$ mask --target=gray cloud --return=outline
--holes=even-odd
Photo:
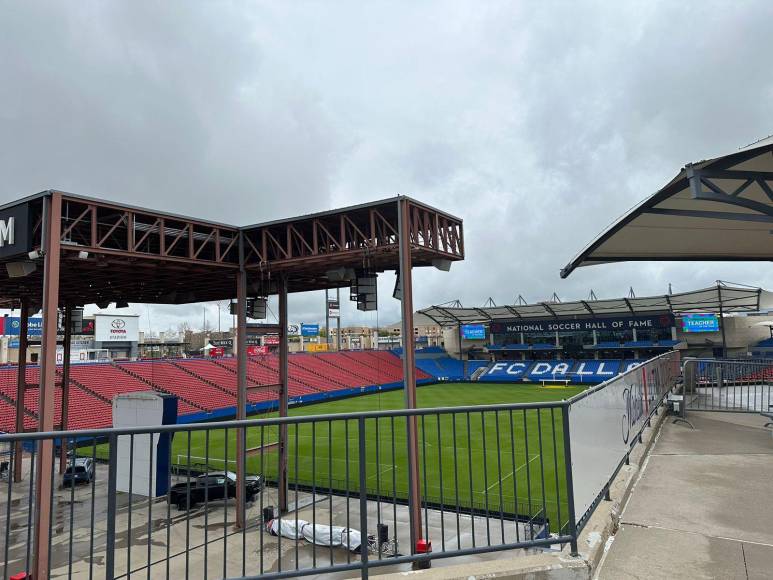
[[[773,287],[773,272],[745,264],[622,264],[583,269],[561,282],[557,271],[607,224],[670,179],[684,163],[729,151],[773,131],[773,84],[764,61],[773,50],[769,27],[773,6],[762,2],[518,3],[435,2],[414,4],[245,3],[0,3],[0,191],[4,201],[52,187],[241,224],[406,193],[465,218],[467,259],[445,274],[432,270],[415,272],[418,306],[460,297],[465,304],[481,305],[489,295],[502,304],[521,293],[529,300],[585,297],[591,287],[600,296],[620,296],[632,285],[639,295],[695,288],[720,278]],[[198,326],[204,307],[136,309],[160,329],[188,318]],[[294,320],[318,320],[324,316],[322,294],[293,296],[290,305]],[[381,280],[381,325],[397,319],[398,303],[391,298],[392,275]],[[344,305],[346,320],[375,324],[375,317]]]

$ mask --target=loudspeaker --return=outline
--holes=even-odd
[[[29,275],[36,271],[37,265],[33,262],[25,261],[23,262],[12,262],[6,263],[6,268],[9,278],[15,278],[24,277]]]

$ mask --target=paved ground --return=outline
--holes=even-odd
[[[773,578],[773,434],[762,427],[766,420],[755,414],[712,412],[692,412],[687,415],[696,429],[678,423],[666,422],[627,504],[622,512],[620,527],[599,569],[598,580],[655,579],[666,578],[759,580]]]
[[[248,574],[302,569],[357,561],[361,556],[339,548],[322,547],[269,535],[260,524],[262,507],[277,504],[276,490],[268,487],[247,510],[248,528],[243,532],[234,529],[235,503],[218,501],[186,511],[179,511],[162,498],[149,502],[146,498],[120,493],[117,498],[115,566],[116,576],[141,578],[216,578],[242,576],[242,568]],[[106,470],[99,464],[93,496],[91,486],[83,485],[72,490],[55,486],[51,558],[52,578],[104,578],[107,516]],[[524,540],[525,526],[506,521],[461,515],[458,520],[455,512],[429,510],[425,515],[435,551],[508,543]],[[24,462],[25,482],[8,487],[7,481],[0,484],[0,521],[9,521],[0,530],[0,577],[6,577],[25,569],[30,555],[28,538],[29,508],[29,457]],[[298,511],[293,509],[284,517],[319,523],[359,528],[359,499],[298,492]],[[374,534],[378,520],[389,525],[390,538],[396,533],[399,553],[410,552],[407,507],[389,503],[368,501],[368,531]],[[503,557],[501,552],[439,560],[432,565],[440,567],[463,562],[479,562]],[[410,570],[410,565],[387,565],[373,570],[372,574]],[[357,573],[342,572],[337,574],[319,574],[310,578],[350,578]],[[508,551],[511,556],[528,554],[526,550]],[[296,496],[292,489],[289,498],[294,507]],[[380,554],[370,554],[370,560],[378,559]],[[5,501],[10,490],[11,502]],[[388,555],[381,556],[387,564]]]

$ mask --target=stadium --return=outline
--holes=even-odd
[[[0,206],[0,259],[8,275],[0,280],[1,305],[18,311],[18,363],[0,368],[0,444],[7,487],[1,501],[3,576],[45,578],[57,575],[120,577],[200,576],[275,578],[396,572],[453,562],[491,562],[503,551],[580,558],[584,540],[620,477],[669,413],[688,423],[684,408],[770,414],[772,364],[762,356],[770,345],[772,294],[764,289],[722,282],[713,287],[659,296],[545,302],[466,308],[457,301],[417,310],[443,328],[443,346],[415,347],[412,268],[435,268],[439,276],[465,257],[463,221],[452,215],[405,196],[329,211],[240,227],[52,190]],[[401,303],[401,347],[389,349],[289,353],[288,293],[346,288],[360,311],[378,309],[377,275],[393,270],[399,275],[394,294]],[[236,320],[233,356],[144,358],[135,356],[124,317],[108,310],[126,303],[180,305],[233,299]],[[120,356],[95,362],[73,362],[72,347],[84,325],[74,313],[87,303],[104,310],[94,332]],[[248,320],[265,320],[267,298],[278,295],[279,321],[261,327],[279,343],[257,353],[248,340]],[[750,160],[769,163],[772,143],[721,158],[721,172]],[[28,361],[31,316],[41,311],[39,365]],[[674,182],[688,188],[686,175]],[[758,173],[738,179],[762,180]]]

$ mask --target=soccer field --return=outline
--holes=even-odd
[[[540,517],[544,509],[551,521],[551,530],[557,530],[556,522],[566,523],[567,515],[563,455],[562,418],[560,409],[529,410],[461,414],[418,417],[421,493],[425,500],[435,503],[489,511]],[[291,499],[296,485],[315,488],[320,494],[331,490],[359,491],[358,421],[354,420],[333,420],[288,426],[288,477]],[[369,494],[406,500],[408,493],[406,419],[386,418],[366,420],[366,486]],[[519,384],[483,383],[445,383],[420,387],[417,392],[419,407],[436,407],[556,401],[567,398],[581,391],[581,387],[551,388]],[[192,466],[208,465],[210,469],[223,469],[228,456],[228,469],[235,469],[237,430],[214,430],[206,432],[180,433],[174,437],[172,463],[184,468],[189,458]],[[396,409],[403,408],[403,390],[396,390],[290,409],[290,416],[301,416]],[[278,426],[248,428],[246,435],[248,454],[246,465],[248,473],[263,474],[270,480],[275,479],[278,468],[278,453],[272,444],[278,440]]]

